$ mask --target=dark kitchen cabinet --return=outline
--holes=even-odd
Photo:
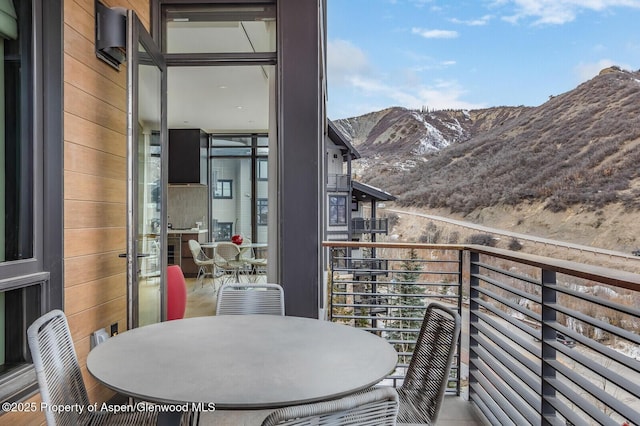
[[[203,131],[199,129],[169,129],[169,157],[168,161],[169,175],[168,179],[170,184],[207,184],[207,157],[208,135]]]

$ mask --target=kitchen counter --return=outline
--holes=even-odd
[[[201,234],[206,234],[208,233],[208,229],[189,228],[190,229],[168,229],[168,234],[196,234],[194,233]]]
[[[199,229],[194,227],[187,229],[167,229],[168,239],[168,263],[180,265],[185,277],[196,277],[198,273],[199,268],[195,263],[189,245],[189,240],[195,240],[202,244],[209,240],[208,229]]]

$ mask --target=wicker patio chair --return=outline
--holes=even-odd
[[[240,260],[248,264],[250,273],[249,280],[252,276],[254,282],[257,281],[259,275],[262,275],[266,273],[267,263],[267,258],[257,258],[254,250],[251,246],[252,243],[250,238],[245,238],[242,245],[239,246],[241,252],[240,255]]]
[[[88,411],[89,400],[65,315],[61,310],[53,310],[34,321],[27,331],[28,342],[39,385],[42,402],[51,406],[74,406],[83,407],[83,410],[45,410],[45,418],[49,426],[60,425],[157,425],[157,411],[136,410],[126,413],[115,413],[98,411],[92,412]],[[189,425],[191,413],[187,413],[182,416],[181,425]]]
[[[225,274],[225,278],[234,279],[237,283],[239,280],[239,273],[246,272],[251,268],[249,264],[240,258],[241,251],[239,246],[231,242],[218,242],[215,251],[215,264]]]
[[[285,315],[284,300],[284,292],[282,287],[277,284],[261,283],[226,283],[219,289],[216,310],[216,315],[239,315],[258,314]]]
[[[201,288],[204,284],[204,280],[207,276],[211,277],[214,288],[215,290],[216,265],[214,259],[208,257],[202,248],[199,242],[195,240],[189,240],[188,242],[190,251],[191,251],[194,262],[198,268],[196,280],[201,282]]]
[[[273,412],[263,421],[262,426],[306,426],[310,425],[319,426],[360,426],[364,425],[375,426],[392,426],[396,424],[396,418],[398,411],[398,397],[396,391],[392,388],[386,387],[348,396],[341,399],[296,406],[281,408]]]
[[[427,308],[416,345],[403,384],[398,390],[400,405],[398,417],[398,423],[416,423],[428,425],[436,423],[444,396],[453,359],[460,334],[461,320],[457,312],[437,303],[431,303]]]

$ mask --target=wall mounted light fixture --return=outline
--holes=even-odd
[[[126,61],[126,9],[117,7],[110,8],[101,3],[99,0],[95,0],[95,48],[96,56],[113,67],[119,70],[119,65]]]

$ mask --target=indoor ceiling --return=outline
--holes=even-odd
[[[195,67],[170,67],[168,71],[168,128],[199,128],[211,133],[267,131],[269,118],[269,86],[268,75],[272,73],[273,66],[222,66],[208,67],[199,66]]]
[[[210,133],[266,132],[269,124],[269,77],[273,75],[274,66],[234,66],[209,66],[170,67],[168,71],[168,128],[200,128]],[[226,7],[216,6],[215,8],[207,7],[182,8],[167,12],[167,53],[250,53],[275,51],[275,10],[270,5],[250,8]]]

